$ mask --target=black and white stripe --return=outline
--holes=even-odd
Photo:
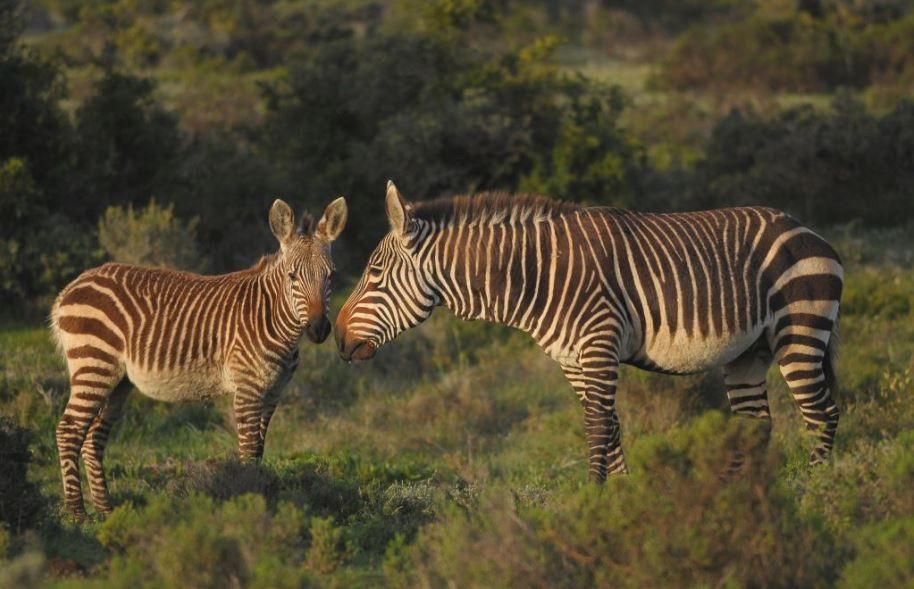
[[[583,208],[538,197],[492,195],[452,198],[408,205],[390,182],[386,202],[392,229],[372,254],[366,271],[337,318],[337,342],[344,360],[366,359],[399,333],[423,321],[436,305],[445,305],[461,318],[495,321],[526,331],[560,364],[584,407],[591,477],[602,481],[607,473],[625,472],[615,400],[618,365],[624,363],[671,374],[695,373],[722,366],[733,412],[770,420],[765,379],[770,362],[777,361],[809,428],[819,433],[810,461],[821,462],[832,449],[839,414],[832,398],[833,378],[831,359],[844,271],[836,252],[823,239],[782,212],[757,206],[678,214],[646,214],[599,207]]]

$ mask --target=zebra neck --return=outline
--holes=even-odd
[[[262,324],[268,334],[274,338],[290,345],[297,343],[303,334],[304,322],[300,319],[287,291],[284,269],[279,265],[266,267],[256,278],[254,282],[259,291],[261,303],[255,311],[257,318]]]
[[[484,320],[519,328],[529,331],[529,314],[524,312],[533,305],[536,292],[527,286],[540,276],[531,267],[531,260],[548,258],[551,254],[551,242],[539,238],[540,223],[528,222],[524,223],[479,224],[451,225],[432,234],[426,248],[425,263],[442,304],[460,318],[468,320]]]

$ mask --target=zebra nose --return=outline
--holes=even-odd
[[[311,340],[316,343],[321,343],[325,341],[330,332],[331,328],[329,321],[322,315],[308,324],[307,331],[308,335]]]

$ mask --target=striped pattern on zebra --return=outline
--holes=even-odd
[[[278,252],[264,257],[249,269],[215,277],[170,270],[109,263],[85,272],[62,290],[51,311],[51,328],[69,369],[70,397],[56,431],[66,507],[77,517],[85,516],[78,463],[81,452],[95,509],[102,514],[112,510],[102,464],[108,434],[120,413],[131,384],[147,396],[161,401],[192,401],[232,394],[241,458],[247,460],[261,458],[267,429],[282,390],[298,365],[298,343],[304,332],[315,344],[324,341],[329,333],[328,302],[333,266],[329,245],[344,228],[348,211],[342,196],[329,205],[316,227],[306,214],[297,231],[293,211],[285,202],[276,199],[269,214],[269,226],[281,245]]]
[[[770,420],[765,373],[776,360],[809,429],[818,433],[810,462],[822,462],[832,450],[839,414],[831,394],[834,388],[833,351],[844,270],[833,247],[783,212],[756,206],[677,214],[647,214],[602,207],[584,208],[539,197],[484,194],[407,204],[391,182],[385,200],[391,229],[370,257],[367,268],[336,320],[336,340],[344,361],[371,359],[378,348],[427,318],[436,305],[443,305],[465,320],[482,319],[512,326],[529,333],[548,355],[558,361],[583,406],[591,479],[603,481],[607,473],[626,472],[615,405],[618,365],[623,363],[670,374],[688,374],[723,366],[727,393],[733,413]]]

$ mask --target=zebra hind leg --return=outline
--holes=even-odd
[[[758,345],[752,347],[735,360],[724,366],[724,379],[726,391],[731,410],[734,416],[763,420],[766,440],[770,439],[771,425],[771,416],[768,399],[766,376],[773,357],[765,345]],[[727,470],[728,475],[741,471],[745,458],[741,452],[734,451]]]
[[[812,465],[826,462],[833,448],[839,419],[839,410],[833,398],[824,365],[825,359],[825,345],[822,350],[804,345],[796,346],[788,345],[783,348],[779,361],[780,370],[800,410],[808,431],[815,432],[816,444],[811,452],[809,461]]]
[[[110,432],[113,426],[120,417],[123,407],[131,386],[125,378],[112,392],[90,426],[81,451],[93,504],[97,513],[101,515],[106,515],[112,511],[111,501],[103,468],[103,462],[104,454]]]
[[[56,429],[56,436],[64,493],[64,502],[70,513],[78,519],[85,519],[86,515],[82,493],[79,465],[79,457],[88,430],[110,395],[122,378],[115,367],[92,365],[82,366],[74,369],[72,359],[77,356],[67,356],[71,371],[70,382],[71,390],[68,402]]]

